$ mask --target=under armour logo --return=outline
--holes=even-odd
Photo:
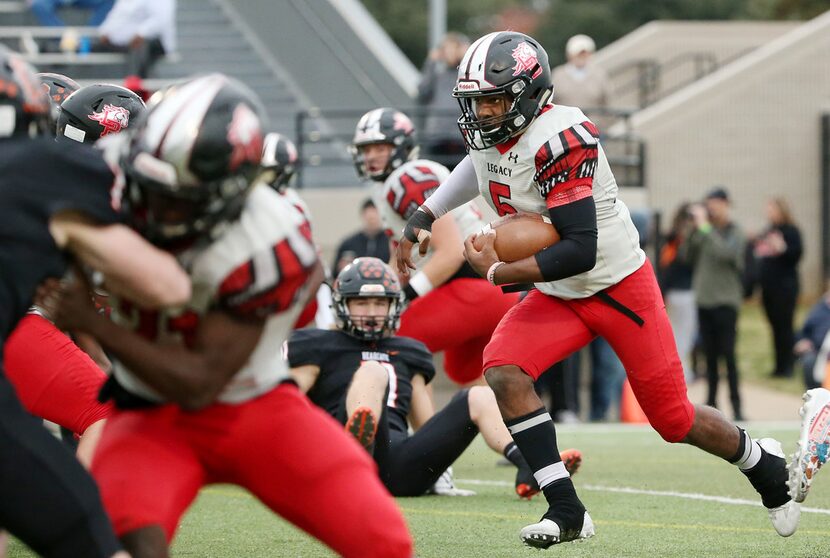
[[[508,160],[512,163],[516,164],[518,161],[518,154],[516,153],[510,152],[508,155]]]

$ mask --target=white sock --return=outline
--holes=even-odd
[[[741,471],[746,471],[753,468],[760,460],[763,451],[759,444],[755,441],[743,430],[742,434],[745,438],[745,449],[742,457],[733,463],[734,465],[738,466]]]

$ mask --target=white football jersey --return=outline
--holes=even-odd
[[[480,193],[499,215],[520,211],[547,214],[549,207],[558,206],[592,195],[596,206],[598,235],[596,265],[590,271],[560,280],[536,284],[537,288],[544,293],[567,299],[584,298],[615,284],[638,269],[645,262],[645,254],[639,246],[639,235],[631,220],[628,208],[618,197],[618,188],[603,150],[597,139],[597,130],[579,108],[557,105],[549,105],[520,136],[503,144],[483,150],[471,150],[470,155],[478,180]],[[570,154],[585,153],[595,149],[598,155],[577,160],[568,158]]]
[[[261,395],[288,377],[288,367],[281,354],[281,347],[290,334],[301,311],[308,278],[317,258],[307,221],[291,202],[262,183],[250,192],[241,216],[216,240],[206,247],[183,253],[179,259],[189,272],[192,284],[192,298],[184,307],[153,312],[137,309],[123,300],[113,303],[113,320],[155,342],[189,344],[201,320],[210,310],[220,309],[239,316],[265,318],[264,330],[247,363],[233,377],[217,400],[226,403],[239,403]],[[160,395],[131,373],[123,364],[115,363],[114,373],[119,383],[131,392],[152,401],[164,401]]]
[[[380,213],[387,234],[396,245],[409,218],[451,173],[444,165],[428,160],[420,159],[405,163],[393,172],[383,183],[377,182],[373,184],[373,200]],[[471,234],[480,232],[485,224],[480,211],[473,200],[455,209],[451,213],[458,227],[462,241]],[[431,256],[431,250],[422,258],[418,253],[417,244],[413,249],[412,257],[416,267],[421,268]]]

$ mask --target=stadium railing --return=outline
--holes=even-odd
[[[356,123],[368,109],[314,109],[296,112],[294,137],[298,151],[297,187],[301,188],[305,185],[303,172],[310,169],[321,169],[347,166],[351,164],[348,147],[352,140]],[[629,125],[629,119],[634,110],[601,109],[583,109],[586,114],[596,122],[605,122],[605,126],[600,125],[600,129],[610,129],[617,121],[622,123],[623,132],[612,136],[604,135],[600,139],[619,186],[641,187],[645,186],[644,166],[646,154],[645,142],[633,133]],[[418,129],[417,141],[421,146],[441,137],[420,133],[424,129],[423,122],[427,115],[434,116],[455,117],[458,113],[454,111],[428,111],[423,107],[409,107],[400,109],[414,120]],[[443,157],[430,154],[430,158],[442,164],[455,160],[453,156]]]

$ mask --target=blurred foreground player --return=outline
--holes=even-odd
[[[459,391],[445,408],[434,414],[426,387],[435,374],[431,354],[420,341],[397,335],[402,299],[400,286],[391,267],[376,258],[365,257],[357,259],[338,274],[333,293],[337,326],[335,330],[308,329],[294,332],[287,346],[288,358],[294,377],[313,402],[340,421],[353,436],[375,456],[384,483],[394,496],[419,496],[425,493],[465,450],[480,431],[490,449],[505,455],[517,468],[516,493],[528,498],[539,491],[532,472],[513,442],[501,419],[492,390],[484,385]],[[582,460],[578,450],[566,450],[562,456],[574,471]],[[408,433],[409,423],[415,431],[411,437]]]
[[[76,454],[81,463],[88,467],[106,418],[111,411],[111,405],[98,402],[97,395],[106,378],[110,363],[98,344],[86,334],[74,334],[72,339],[56,328],[41,309],[34,307],[9,336],[4,350],[4,364],[7,376],[14,386],[22,404],[30,413],[55,423],[79,437]],[[145,110],[144,104],[135,94],[116,85],[93,84],[70,93],[60,108],[58,119],[59,138],[72,139],[91,146],[102,137],[111,138],[128,127],[130,121],[139,117]],[[53,100],[71,88],[74,82],[55,74],[39,74],[39,78],[57,91],[51,96]]]
[[[118,224],[118,183],[99,153],[82,145],[58,146],[52,137],[48,97],[31,69],[21,58],[7,51],[0,51],[0,82],[6,85],[0,93],[0,234],[4,241],[0,256],[0,343],[4,344],[12,330],[29,309],[38,284],[48,278],[62,277],[73,259],[102,273],[110,290],[134,298],[147,308],[183,303],[190,295],[190,281],[171,256],[152,247],[127,227]],[[6,376],[0,374],[0,524],[38,553],[47,557],[93,557],[124,556],[101,505],[96,485],[82,467],[38,421],[23,410]]]
[[[290,203],[264,184],[253,185],[260,171],[263,111],[253,93],[234,80],[215,73],[180,85],[157,96],[144,118],[124,136],[120,164],[129,179],[125,193],[134,226],[156,244],[172,253],[189,268],[194,296],[181,306],[148,313],[125,296],[115,302],[112,322],[95,312],[82,288],[60,288],[54,314],[57,325],[88,332],[118,359],[112,376],[101,393],[116,403],[97,450],[92,469],[115,529],[134,558],[164,557],[181,518],[204,484],[223,482],[244,486],[271,509],[346,557],[410,557],[413,545],[399,510],[376,476],[373,463],[326,413],[312,406],[291,380],[280,350],[309,295],[322,277],[306,219]]]
[[[549,367],[590,342],[597,334],[606,338],[624,364],[634,393],[653,427],[668,442],[687,442],[737,465],[758,492],[778,534],[789,537],[797,528],[801,508],[788,495],[786,463],[779,442],[769,439],[755,441],[712,408],[689,403],[683,372],[664,305],[651,267],[638,243],[638,236],[598,140],[599,132],[578,108],[551,104],[552,88],[547,55],[537,41],[517,32],[499,32],[486,35],[472,45],[461,62],[455,92],[463,111],[459,123],[470,153],[408,222],[398,250],[398,264],[403,274],[413,267],[409,257],[414,242],[427,242],[432,221],[480,193],[500,215],[522,211],[548,215],[562,240],[518,262],[500,262],[494,247],[494,235],[488,234],[480,251],[473,246],[474,236],[465,241],[467,261],[495,285],[532,282],[538,287],[504,317],[484,353],[486,379],[495,393],[506,423],[544,492],[550,506],[540,522],[521,529],[521,539],[530,546],[545,548],[557,543],[592,536],[595,529],[556,451],[556,435],[553,423],[533,388],[533,381]]]

